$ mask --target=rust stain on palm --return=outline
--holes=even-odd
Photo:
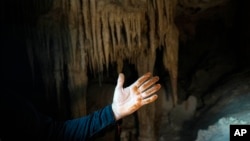
[[[139,94],[141,93],[138,91],[138,87],[137,86],[133,86],[135,87],[132,87],[132,92],[138,95]]]
[[[134,105],[130,108],[129,107],[129,111],[135,111],[140,108],[140,104],[138,103]]]

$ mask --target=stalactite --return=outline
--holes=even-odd
[[[94,35],[96,35],[97,49],[97,55],[98,53],[97,58],[98,56],[97,60],[98,59],[97,61],[98,65],[97,72],[101,72],[103,69],[104,60],[103,57],[104,51],[101,49],[103,48],[102,45],[102,40],[103,40],[101,36],[102,35],[101,26],[102,26],[101,24],[100,17],[100,13],[99,13],[97,14],[96,15],[96,23],[95,21],[96,25],[95,23],[96,27],[95,25],[96,30],[96,34]]]
[[[157,47],[155,39],[156,38],[155,35],[156,34],[155,29],[155,23],[156,25],[155,20],[155,13],[153,8],[152,5],[148,5],[148,10],[149,26],[149,36],[150,44],[151,54],[154,55],[155,53],[156,47]]]
[[[78,20],[79,20],[77,16],[78,15],[78,11],[77,10],[79,9],[77,3],[77,1],[70,1],[70,7],[69,11],[68,15],[69,13],[68,19],[69,17],[68,21],[70,40],[69,47],[70,45],[69,49],[70,53],[69,51],[70,63],[72,60],[73,64],[74,65],[75,65],[76,55],[76,50],[78,42],[77,33],[77,29],[79,25],[78,24]]]
[[[137,33],[136,32],[136,20],[139,20],[135,18],[137,17],[135,16],[138,14],[135,14],[134,16],[133,14],[133,18],[131,15],[130,23],[130,27],[131,31],[130,30],[131,36],[132,37],[130,37],[133,44],[133,39],[135,38]]]
[[[91,22],[92,38],[91,42],[92,41],[93,52],[92,53],[94,54],[91,54],[91,58],[89,59],[94,59],[93,63],[95,63],[92,65],[93,67],[94,72],[96,69],[97,71],[98,62],[96,61],[98,61],[97,57],[98,59],[97,49],[96,34],[96,1],[94,0],[90,0],[90,6]]]
[[[121,73],[123,68],[123,62],[122,58],[118,58],[117,63],[117,73]]]
[[[87,65],[86,61],[86,57],[85,46],[83,38],[87,36],[84,35],[84,23],[83,18],[84,20],[83,13],[80,11],[79,12],[79,21],[78,26],[79,24],[78,31],[78,39],[79,43],[80,57],[80,70],[85,70]],[[82,10],[82,5],[80,6],[81,8],[79,9]]]
[[[142,22],[142,18],[144,15],[143,16],[144,12],[143,11],[143,15],[142,13],[137,14],[136,17],[137,20],[134,22],[136,22],[135,25],[135,29],[137,36],[138,37],[134,37],[138,39],[137,40],[138,47],[141,47],[141,41],[142,43],[141,39],[142,29],[141,31],[142,27],[141,26]]]
[[[117,35],[116,33],[117,37],[117,45],[119,46],[121,43],[121,39],[122,35],[121,34],[122,22],[122,18],[118,16],[115,18],[115,25],[116,31]],[[120,15],[120,12],[117,14]]]
[[[109,24],[111,36],[112,38],[111,37],[112,41],[112,47],[113,53],[116,53],[116,49],[115,34],[115,23],[114,22],[115,18],[114,20],[115,17],[113,13],[109,13]]]
[[[130,19],[129,21],[130,15],[129,14],[127,15],[127,14],[122,16],[125,16],[123,17],[123,21],[125,29],[126,39],[127,46],[129,51],[131,51],[131,47],[130,32]]]
[[[157,28],[159,39],[160,44],[163,44],[164,32],[164,28],[167,28],[165,27],[164,26],[164,21],[165,15],[164,17],[163,5],[164,7],[163,2],[165,0],[156,0],[157,8],[157,15],[158,13],[157,18],[158,18],[157,27],[159,28]]]
[[[84,29],[83,29],[85,33],[85,36],[86,40],[90,41],[92,39],[91,36],[92,38],[91,34],[90,21],[89,22],[90,17],[89,4],[89,0],[82,0],[82,11],[83,19]]]
[[[174,24],[174,20],[176,13],[176,9],[178,1],[179,0],[175,0],[169,1],[167,0],[167,2],[166,0],[164,4],[166,8],[165,10],[166,16],[167,21],[165,21],[169,24],[173,24],[174,26],[175,22]]]
[[[103,14],[101,17],[102,28],[102,32],[103,46],[104,53],[105,59],[106,68],[108,71],[109,64],[108,66],[109,62],[109,58],[110,48],[109,50],[110,46],[109,48],[110,42],[109,29],[107,17],[107,13],[105,12],[101,13]]]
[[[83,48],[82,50],[84,53],[84,55],[82,55],[82,59],[84,60],[84,65],[82,66],[86,66],[89,65],[90,70],[92,73],[94,72],[93,67],[94,61],[95,60],[91,59],[91,56],[87,54],[94,54],[90,51],[92,47],[92,31],[90,27],[91,27],[90,14],[90,0],[81,0],[82,6],[82,19],[83,19],[82,23],[83,25],[81,30],[84,32],[83,35],[83,39],[81,39],[84,43],[82,47]]]
[[[69,46],[68,50],[69,52],[69,57],[67,61],[67,63],[73,66],[75,65],[76,55],[77,41],[78,43],[77,32],[77,27],[79,26],[78,23],[78,19],[76,15],[78,14],[78,8],[77,1],[69,1],[70,3],[70,7],[65,10],[66,14],[69,14],[67,15],[68,19],[68,24],[67,22],[69,29],[69,44],[68,42]],[[66,1],[62,3],[64,4],[67,0],[65,0]]]
[[[116,62],[117,58],[128,59],[132,56],[130,52],[135,52],[134,47],[141,47],[141,36],[142,32],[141,27],[144,14],[145,10],[129,8],[129,11],[127,8],[120,5],[115,1],[111,2],[103,1],[90,1],[90,13],[89,20],[91,23],[91,27],[90,29],[92,34],[91,39],[92,43],[90,48],[87,49],[88,55],[89,65],[94,72],[103,71],[103,65],[106,65],[107,69],[109,62]],[[83,17],[85,21],[88,21],[86,13]],[[88,25],[84,22],[85,27]],[[127,4],[129,5],[129,1]]]

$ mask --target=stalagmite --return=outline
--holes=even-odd
[[[155,124],[152,122],[149,121],[154,121],[155,117],[155,103],[151,103],[151,104],[141,108],[141,109],[137,111],[138,115],[139,125],[140,134],[139,137],[139,141],[156,141],[155,130]],[[155,54],[147,53],[142,52],[138,58],[137,67],[138,75],[140,75],[140,76],[145,73],[151,71],[149,72],[153,72],[154,68],[155,60]]]
[[[177,91],[177,85],[178,67],[178,42],[176,41],[178,37],[178,31],[175,26],[168,30],[171,31],[172,35],[171,33],[172,36],[170,36],[166,37],[165,41],[168,46],[167,47],[164,52],[164,57],[163,59],[164,65],[169,71],[170,78],[171,82],[172,89],[173,101],[174,106],[177,105],[178,100]]]

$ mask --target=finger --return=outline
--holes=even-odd
[[[145,74],[138,79],[135,83],[135,84],[138,88],[140,86],[147,80],[151,77],[151,73],[149,72]]]
[[[142,84],[139,88],[140,92],[142,92],[149,88],[159,80],[159,78],[160,77],[156,76],[154,77]]]
[[[150,88],[144,92],[142,94],[142,98],[146,98],[155,93],[161,88],[161,85],[160,84],[156,84],[156,85]]]
[[[156,94],[153,95],[147,98],[142,100],[142,105],[144,105],[154,102],[158,97],[158,95]]]
[[[123,87],[124,81],[125,81],[125,77],[123,73],[119,73],[119,74],[117,82],[117,86],[115,87]]]

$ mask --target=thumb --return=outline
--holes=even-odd
[[[125,80],[125,77],[123,73],[119,73],[119,76],[117,82],[117,86],[116,87],[122,88]]]

